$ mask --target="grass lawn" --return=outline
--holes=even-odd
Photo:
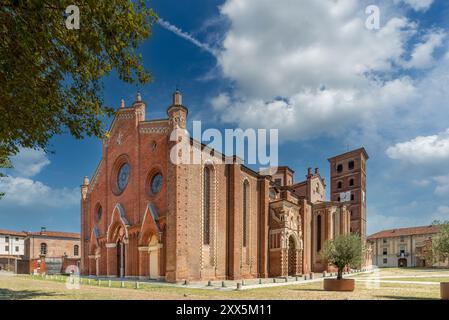
[[[134,289],[134,283],[128,281],[125,288],[119,288],[121,282],[112,282],[112,288],[107,287],[107,281],[103,281],[100,287],[93,280],[90,285],[82,283],[79,289],[67,289],[65,281],[34,279],[29,276],[0,276],[0,299],[184,299],[282,299],[296,299],[300,300],[319,299],[329,300],[352,299],[356,300],[365,299],[439,299],[439,285],[378,283],[364,282],[356,282],[356,291],[339,293],[322,291],[322,282],[303,284],[295,284],[284,286],[237,291],[225,291],[187,288],[145,283],[140,283],[140,289]],[[386,269],[382,269],[379,273],[384,280],[383,273],[387,277],[393,275],[407,275],[407,272]],[[405,280],[416,281],[415,274],[428,274],[414,269],[409,269],[411,276]],[[356,278],[365,279],[367,275],[354,277]],[[436,281],[441,278],[428,278]],[[449,276],[449,270],[443,272]],[[442,274],[440,269],[438,274]]]

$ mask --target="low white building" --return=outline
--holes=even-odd
[[[426,261],[421,254],[429,244],[439,231],[439,226],[434,225],[428,226],[392,229],[378,232],[366,238],[372,247],[372,264],[381,267],[417,267],[440,266],[446,265],[444,262],[443,265],[435,264],[431,261]]]
[[[26,233],[22,232],[13,231],[0,229],[0,270],[15,271],[17,267],[16,261],[23,259],[25,252],[25,243]]]

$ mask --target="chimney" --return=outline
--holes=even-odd
[[[46,233],[46,227],[41,227],[41,232],[39,233],[44,234]]]
[[[307,172],[307,176],[305,177],[310,178],[312,175],[312,169],[313,168],[309,167]]]
[[[177,89],[173,95],[173,105],[179,106],[177,105],[182,105],[182,96],[181,92]]]
[[[315,175],[318,175],[319,173],[319,169],[317,168],[315,168]]]

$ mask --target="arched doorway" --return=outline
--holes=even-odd
[[[293,276],[296,275],[297,264],[296,261],[296,244],[294,239],[293,236],[291,236],[289,237],[288,248],[288,274],[289,276]]]
[[[407,267],[407,259],[403,258],[400,258],[398,261],[398,267]]]
[[[125,246],[121,240],[118,240],[116,248],[117,248],[117,276],[121,278],[123,278],[125,274]]]

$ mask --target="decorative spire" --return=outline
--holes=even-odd
[[[125,103],[124,99],[121,99],[121,107],[119,108],[124,109],[125,107]]]
[[[173,105],[182,105],[182,95],[180,91],[178,90],[180,89],[176,89],[175,93],[173,95]]]
[[[140,92],[137,92],[136,101],[141,102],[142,100]]]
[[[88,176],[85,176],[83,181],[83,185],[86,186],[90,185],[89,184],[89,180]]]

